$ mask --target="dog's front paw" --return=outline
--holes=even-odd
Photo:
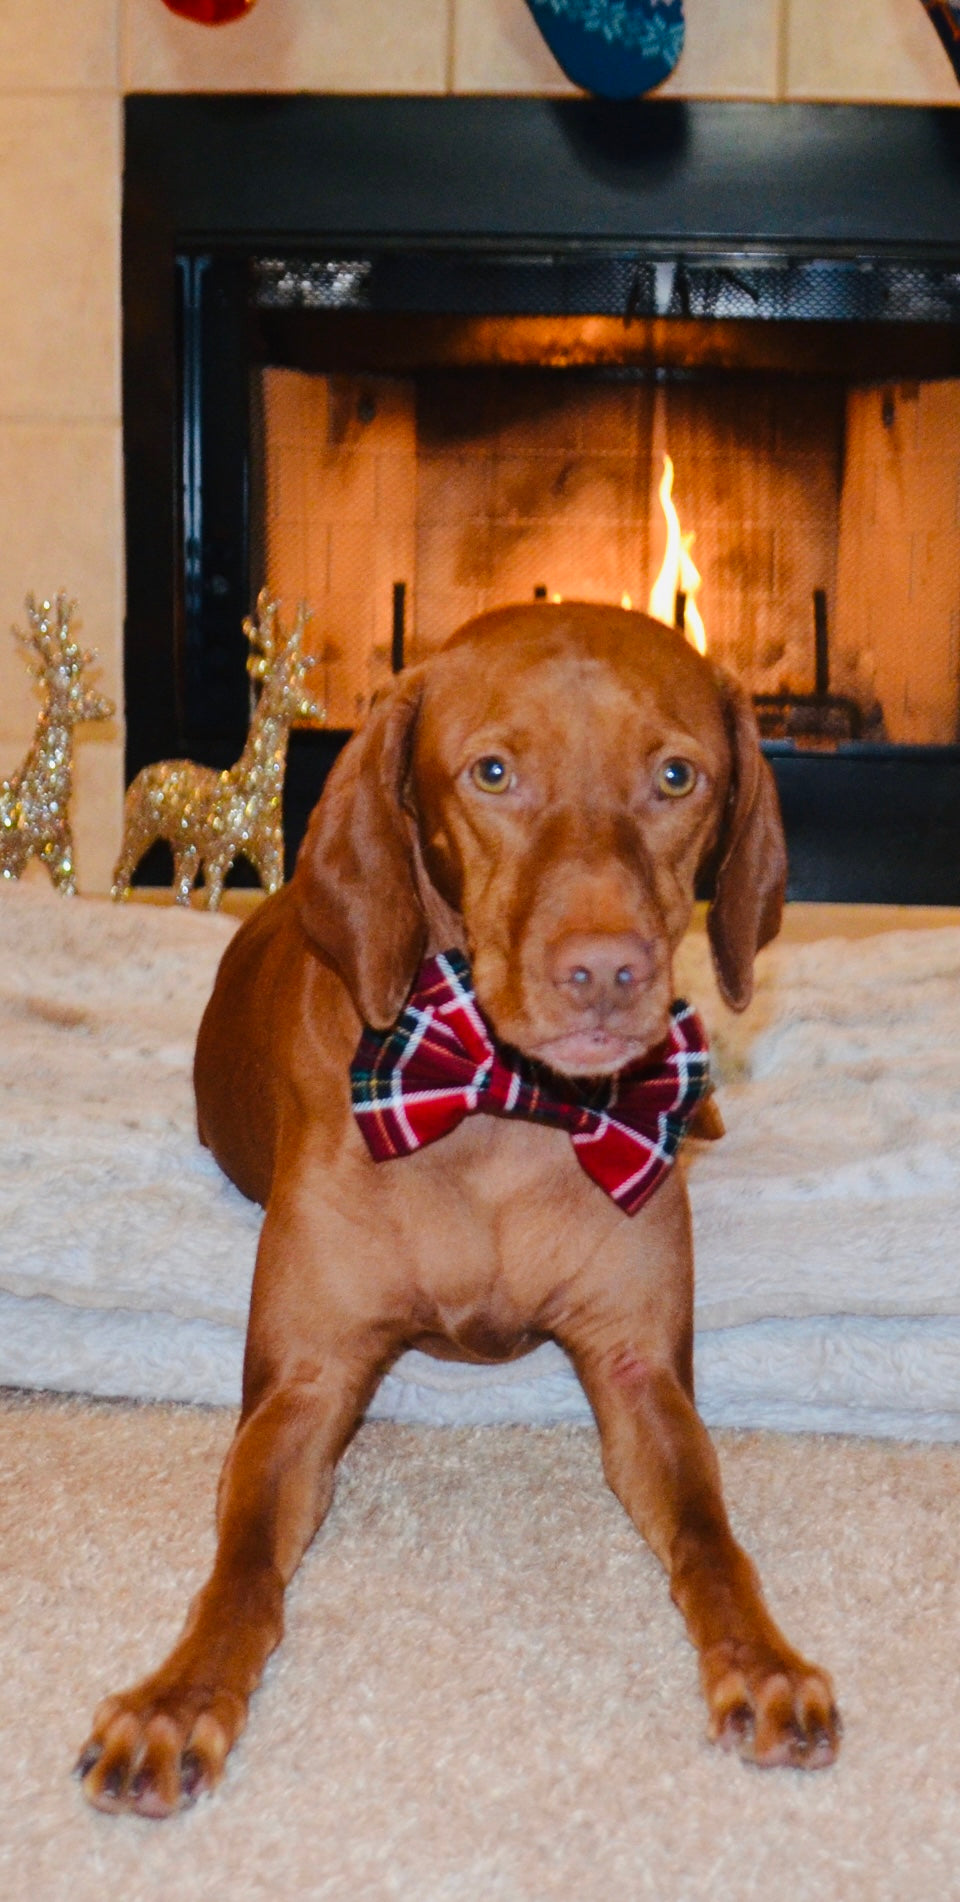
[[[703,1658],[702,1677],[710,1714],[708,1735],[724,1749],[737,1752],[744,1760],[762,1767],[787,1766],[815,1770],[832,1764],[838,1753],[842,1726],[829,1677],[794,1652],[779,1653],[766,1646],[743,1643],[725,1643],[712,1648]]]
[[[209,1687],[172,1685],[160,1679],[148,1679],[142,1684],[103,1701],[94,1713],[93,1727],[75,1766],[86,1798],[97,1808],[108,1813],[128,1812],[151,1818],[164,1818],[192,1804],[219,1781],[227,1754],[245,1722],[246,1702],[232,1693],[212,1691]]]

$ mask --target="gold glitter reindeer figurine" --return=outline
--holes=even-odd
[[[32,593],[25,601],[31,631],[11,630],[26,652],[28,666],[40,685],[42,702],[31,744],[19,769],[10,780],[0,781],[0,878],[18,879],[31,856],[44,862],[56,889],[66,895],[75,895],[76,885],[69,807],[72,788],[73,727],[83,722],[109,719],[115,714],[115,704],[92,688],[85,676],[97,656],[77,645],[71,629],[77,605],[59,592],[52,602],[45,600],[38,606]]]
[[[283,632],[277,603],[263,590],[257,600],[258,621],[248,617],[242,624],[251,648],[247,670],[261,686],[243,754],[234,766],[223,773],[187,760],[160,761],[143,768],[126,791],[123,841],[111,892],[115,899],[127,898],[134,869],[149,848],[160,839],[170,844],[174,861],[173,893],[177,904],[187,905],[199,871],[204,872],[203,901],[210,910],[219,906],[227,873],[237,856],[246,858],[269,893],[283,884],[282,800],[289,728],[296,719],[323,718],[323,712],[306,691],[306,675],[317,661],[301,652],[308,610],[301,604],[291,633]]]

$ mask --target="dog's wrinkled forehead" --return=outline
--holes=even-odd
[[[584,604],[537,604],[491,612],[466,625],[439,655],[429,671],[420,724],[417,769],[455,774],[473,744],[511,744],[557,763],[593,758],[596,767],[619,761],[627,769],[631,759],[664,743],[693,738],[713,756],[718,771],[725,767],[728,751],[722,698],[713,669],[677,632],[639,613]]]

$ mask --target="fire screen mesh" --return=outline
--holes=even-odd
[[[266,582],[285,601],[307,600],[312,613],[309,642],[320,656],[326,724],[354,726],[395,661],[399,586],[406,661],[424,656],[473,613],[537,595],[647,606],[668,542],[660,487],[667,455],[675,468],[673,498],[694,582],[677,589],[702,615],[709,651],[760,697],[764,730],[809,745],[859,737],[925,744],[955,741],[960,637],[960,378],[854,385],[841,378],[498,368],[429,369],[395,375],[267,369],[262,373]]]

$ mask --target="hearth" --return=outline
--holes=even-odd
[[[149,97],[129,100],[124,232],[128,770],[180,752],[222,766],[240,753],[249,710],[241,624],[259,588],[310,603],[324,724],[293,736],[287,803],[291,855],[332,758],[391,669],[427,654],[471,612],[536,595],[648,604],[700,643],[750,687],[780,789],[790,843],[792,896],[960,903],[960,132],[953,114],[899,109],[638,105],[522,100]]]

